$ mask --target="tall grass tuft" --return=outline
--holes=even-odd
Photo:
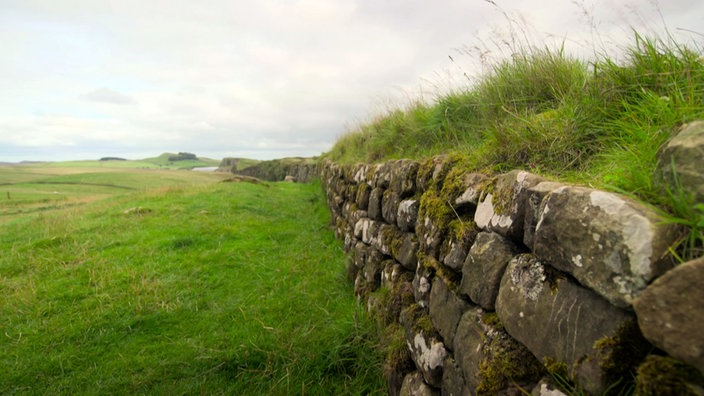
[[[668,213],[669,221],[685,224],[698,224],[698,220],[690,217],[697,213],[692,203],[684,210],[682,202],[675,194],[663,194],[663,188],[653,176],[657,165],[657,152],[682,124],[704,117],[704,63],[701,48],[682,45],[670,39],[647,38],[635,32],[632,46],[625,49],[626,61],[618,63],[605,54],[589,62],[569,57],[562,48],[512,48],[513,56],[498,63],[473,86],[441,97],[433,104],[415,103],[407,109],[397,110],[378,118],[341,138],[326,156],[339,162],[376,161],[399,157],[420,158],[442,153],[460,154],[469,169],[492,172],[518,168],[528,170],[545,176],[621,192],[658,206]],[[701,241],[702,232],[695,230],[693,240]]]

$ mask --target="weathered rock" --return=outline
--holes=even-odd
[[[465,189],[463,193],[455,200],[455,205],[460,206],[468,204],[476,206],[478,203],[484,188],[487,184],[488,178],[486,175],[478,173],[467,173],[464,178],[463,182]]]
[[[443,374],[441,392],[442,396],[463,396],[471,394],[465,383],[463,373],[459,365],[451,355],[448,355],[445,359],[443,367]]]
[[[393,237],[395,238],[391,243],[391,250],[393,257],[407,269],[413,271],[415,271],[418,262],[417,255],[419,247],[419,243],[415,234],[413,233],[403,233],[397,230]]]
[[[367,183],[362,183],[358,185],[355,201],[358,208],[362,210],[367,210],[369,205],[369,201],[371,192],[371,188]]]
[[[435,277],[433,281],[430,293],[429,302],[429,309],[430,317],[435,327],[447,345],[451,346],[454,339],[458,323],[463,313],[472,306],[450,291],[441,278]]]
[[[418,265],[413,280],[413,291],[416,302],[422,307],[428,307],[433,275],[433,270],[425,265]]]
[[[692,365],[704,374],[704,333],[701,328],[704,323],[704,257],[685,263],[681,264],[654,281],[640,296],[634,303],[634,307],[641,330],[646,338],[655,345],[672,356]]]
[[[589,392],[600,394],[617,378],[629,378],[629,371],[646,352],[640,349],[645,344],[637,329],[634,318],[624,311],[615,307],[596,294],[570,281],[541,263],[531,254],[520,254],[510,261],[503,277],[496,305],[497,312],[508,333],[527,347],[540,360],[564,363],[570,371],[569,376]]]
[[[496,233],[481,232],[477,237],[469,252],[462,268],[462,281],[460,287],[460,291],[468,296],[475,303],[485,309],[494,310],[496,300],[504,271],[510,259],[518,253],[518,249],[512,242]]]
[[[658,155],[658,174],[666,183],[670,191],[677,193],[681,191],[692,196],[694,203],[704,203],[704,121],[696,121],[684,125],[677,134],[667,143]]]
[[[400,390],[399,396],[438,396],[439,392],[435,389],[431,387],[423,381],[423,375],[417,371],[410,374],[406,375]]]
[[[375,165],[373,171],[372,186],[376,188],[387,189],[390,184],[393,167],[393,161],[388,161],[383,163]]]
[[[443,343],[439,338],[432,326],[431,321],[426,311],[421,307],[417,305],[413,305],[401,313],[400,320],[404,327],[406,336],[406,340],[411,356],[417,367],[422,374],[425,382],[435,387],[440,387],[442,382],[442,376],[444,360],[448,354]]]
[[[389,265],[384,266],[382,273],[381,282],[382,287],[387,287],[385,288],[392,289],[399,281],[401,275],[407,272],[399,263],[394,262]]]
[[[377,187],[372,190],[369,197],[368,210],[367,208],[369,218],[373,220],[382,220],[382,202],[383,194],[384,190]]]
[[[403,231],[414,231],[418,217],[419,201],[415,199],[408,199],[400,202],[398,206],[397,217],[396,215],[397,223],[398,227]]]
[[[382,199],[382,217],[387,223],[392,225],[396,225],[397,221],[397,214],[400,202],[400,197],[398,193],[394,191],[389,189],[384,192]]]
[[[449,239],[444,242],[446,244],[446,248],[441,249],[440,254],[441,258],[440,259],[444,264],[454,270],[461,271],[463,265],[465,261],[470,248],[475,241],[478,233],[478,228],[472,226],[464,227],[461,233],[452,235]]]
[[[544,198],[535,232],[534,251],[538,257],[556,268],[571,274],[581,283],[598,293],[619,307],[628,307],[647,284],[672,266],[671,260],[666,259],[668,248],[677,236],[673,226],[662,223],[662,219],[655,210],[628,198],[611,193],[579,187],[565,187],[553,191]]]
[[[444,155],[439,155],[427,160],[421,164],[417,172],[416,183],[417,188],[421,193],[427,190],[432,186],[436,186],[442,180],[452,164],[452,162],[448,156]]]
[[[639,367],[636,382],[636,394],[640,396],[649,396],[672,395],[700,396],[704,395],[704,377],[700,371],[688,365],[670,357],[654,355],[649,355]]]
[[[478,227],[484,230],[493,231],[519,242],[523,241],[523,231],[525,215],[525,202],[528,198],[527,189],[543,181],[540,177],[524,171],[512,171],[497,177],[493,191],[485,195],[476,208],[474,219]]]
[[[399,197],[407,197],[414,194],[415,190],[417,173],[420,166],[420,163],[410,160],[399,160],[394,162],[393,168],[391,172],[391,177],[389,189],[397,193]]]
[[[462,371],[465,383],[469,391],[478,395],[495,395],[515,384],[520,384],[524,385],[534,383],[542,376],[542,366],[526,348],[508,335],[501,327],[494,313],[485,313],[481,308],[473,308],[466,311],[459,322],[454,342],[455,358]]]
[[[360,163],[355,165],[351,171],[353,173],[352,180],[359,185],[363,183],[365,184],[368,182],[367,178],[367,174],[369,169],[369,165]]]
[[[529,250],[533,250],[535,231],[540,215],[540,207],[545,196],[556,189],[564,186],[564,184],[546,181],[538,184],[532,187],[528,188],[527,193],[528,196],[525,202],[526,206],[524,222],[524,234],[523,243]]]
[[[550,378],[543,378],[533,389],[530,395],[533,396],[569,396],[561,391],[558,386],[556,386]]]

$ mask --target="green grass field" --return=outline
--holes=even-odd
[[[0,167],[2,180],[10,180],[18,200],[23,187],[30,203],[53,188],[77,188],[76,196],[105,197],[79,206],[65,205],[15,216],[0,227],[0,324],[0,394],[256,394],[383,394],[384,388],[373,326],[357,303],[343,273],[344,252],[328,228],[329,219],[320,185],[286,184],[216,183],[218,178],[195,172],[112,171],[100,173],[67,171],[57,174],[54,169],[40,168],[15,173]],[[79,184],[41,184],[37,181],[75,182]]]
[[[229,174],[210,172],[193,172],[184,170],[154,169],[135,167],[136,161],[81,161],[9,166],[0,166],[0,224],[33,213],[44,212],[79,205],[114,196],[137,191],[143,191],[180,186],[193,186],[209,184],[227,178]]]

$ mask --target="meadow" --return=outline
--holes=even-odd
[[[0,169],[0,180],[17,206],[4,204],[0,231],[0,309],[0,394],[273,394],[383,394],[384,388],[373,325],[356,301],[344,273],[344,252],[328,227],[329,218],[320,184],[250,183],[221,183],[222,176],[198,172],[35,165],[26,168]],[[66,199],[44,201],[58,190]]]

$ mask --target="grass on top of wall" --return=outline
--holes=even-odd
[[[690,232],[683,238],[692,248],[683,253],[690,257],[701,256],[704,242],[704,206],[696,205],[679,191],[664,192],[653,177],[656,167],[658,150],[682,124],[704,117],[704,62],[700,48],[690,48],[668,40],[651,39],[636,34],[633,45],[626,51],[626,62],[618,63],[605,55],[589,63],[571,57],[562,50],[528,48],[514,53],[512,58],[495,65],[491,71],[472,87],[443,96],[431,104],[417,102],[379,117],[340,138],[324,157],[341,163],[374,162],[400,158],[420,159],[439,154],[459,155],[467,169],[491,173],[517,169],[523,169],[554,179],[583,184],[628,194],[657,206],[667,212],[668,220],[685,225]]]

